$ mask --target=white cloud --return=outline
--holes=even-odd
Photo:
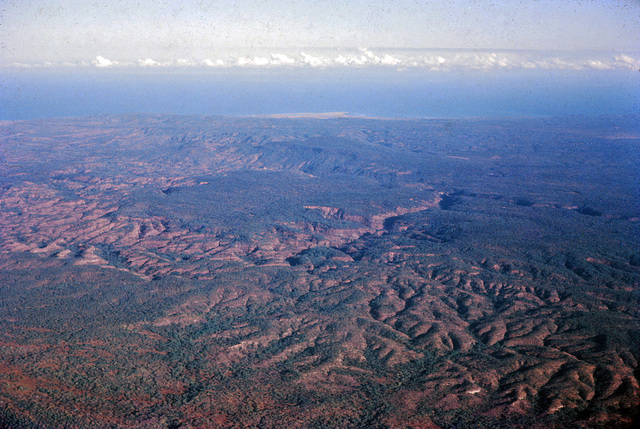
[[[373,52],[366,48],[360,48],[361,52],[365,55],[361,57],[365,62],[369,62],[375,64],[379,64],[381,61],[380,57],[379,57],[373,53]]]
[[[106,67],[110,67],[116,64],[116,63],[112,61],[101,56],[97,56],[96,58],[92,63],[94,66],[103,68]]]
[[[202,61],[202,63],[203,65],[211,67],[217,67],[224,66],[225,64],[225,62],[223,60],[219,59],[215,61],[214,61],[210,59],[206,59]]]
[[[253,65],[260,66],[264,66],[270,64],[270,63],[269,59],[261,57],[254,57],[253,60]]]
[[[593,69],[602,70],[609,70],[613,68],[610,64],[605,63],[599,60],[591,60],[587,61],[587,66]]]
[[[194,66],[196,63],[190,59],[188,59],[180,58],[176,60],[176,64],[179,66],[185,67]]]
[[[419,57],[411,57],[406,63],[407,66],[412,67],[425,67],[434,70],[441,70],[447,67],[452,68],[459,64],[466,64],[462,67],[468,68],[472,68],[472,62],[468,56],[463,57],[459,55],[454,56],[448,60],[440,55],[435,56],[431,55]],[[444,66],[446,62],[448,66]]]
[[[138,65],[143,67],[147,67],[156,66],[160,64],[152,59],[148,58],[146,59],[138,59],[137,62]]]
[[[284,54],[271,54],[271,64],[278,65],[291,65],[295,63],[295,59],[291,58],[288,56]]]
[[[398,65],[403,62],[399,59],[386,53],[381,57],[370,50],[366,48],[362,48],[356,53],[341,53],[339,56],[335,57],[331,63],[335,66],[351,66],[360,67],[370,65],[383,65],[387,66],[392,65]]]
[[[619,62],[629,64],[634,64],[635,62],[635,60],[631,57],[627,55],[622,54],[622,55],[615,56],[614,59]]]
[[[584,54],[578,53],[548,53],[536,51],[483,51],[389,50],[361,48],[359,49],[344,49],[336,51],[318,49],[298,53],[291,51],[274,52],[256,51],[247,55],[200,59],[189,57],[158,61],[148,58],[135,61],[125,60],[116,61],[99,55],[92,62],[67,63],[11,63],[8,67],[22,68],[29,67],[74,67],[91,65],[100,68],[116,67],[120,68],[131,67],[232,67],[236,66],[253,67],[310,67],[314,68],[325,67],[393,67],[399,70],[414,68],[436,71],[445,71],[471,69],[476,70],[526,69],[559,70],[640,70],[640,55],[626,53],[614,55],[605,52]]]
[[[388,54],[384,54],[384,55],[380,61],[381,64],[386,65],[397,65],[401,62],[399,59],[392,56]]]
[[[344,66],[347,65],[348,65],[348,59],[342,55],[339,55],[334,61],[339,64]]]
[[[485,53],[481,54],[477,54],[463,62],[470,68],[487,69],[506,68],[511,67],[514,65],[506,56],[500,55],[496,53]],[[444,63],[444,61],[439,61],[440,64]]]
[[[270,64],[270,63],[269,59],[262,57],[240,57],[236,62],[237,65],[242,66],[265,66]]]
[[[615,66],[622,68],[628,68],[634,70],[640,70],[640,60],[636,60],[628,55],[622,54],[623,55],[618,55],[614,57],[615,61],[616,61]]]
[[[578,64],[574,63],[563,60],[557,57],[546,59],[534,62],[535,68],[548,69],[555,69],[564,70],[575,69],[579,69],[582,67]]]
[[[326,61],[319,57],[314,56],[301,52],[300,55],[302,57],[302,61],[307,65],[311,66],[312,67],[319,67],[325,65],[326,65]]]

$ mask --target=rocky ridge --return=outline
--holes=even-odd
[[[0,292],[0,375],[3,424],[66,427],[446,427],[484,425],[516,427],[631,427],[639,406],[640,258],[637,252],[638,214],[630,196],[630,181],[617,177],[634,168],[628,155],[639,148],[626,141],[608,139],[629,127],[621,118],[606,126],[532,120],[523,128],[549,140],[547,149],[526,138],[521,124],[508,121],[383,121],[344,119],[236,119],[156,117],[111,117],[3,125],[1,143],[7,157],[0,196],[0,260],[3,282]],[[555,150],[574,155],[557,158]]]

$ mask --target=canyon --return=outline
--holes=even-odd
[[[0,427],[194,428],[199,427],[449,428],[458,427],[634,427],[640,410],[640,176],[640,118],[631,116],[492,119],[373,119],[347,116],[218,117],[163,115],[125,115],[0,122]]]

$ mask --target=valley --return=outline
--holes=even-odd
[[[561,428],[632,427],[640,409],[640,221],[638,161],[640,157],[638,116],[495,119],[372,119],[338,115],[313,117],[227,117],[140,115],[1,122],[0,130],[0,427],[98,427],[137,428],[253,427],[418,428],[493,427]]]

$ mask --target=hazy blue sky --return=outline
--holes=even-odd
[[[0,120],[110,113],[167,113],[235,115],[298,112],[346,111],[357,115],[393,117],[527,116],[578,114],[637,113],[640,93],[640,0],[446,0],[424,1],[410,0],[223,0],[219,1],[87,0],[0,0]]]
[[[299,50],[315,48],[347,49],[352,48],[403,48],[434,49],[449,48],[503,50],[507,49],[560,50],[606,50],[616,52],[636,51],[640,46],[640,0],[495,0],[444,0],[428,1],[406,0],[274,0],[270,1],[242,0],[205,1],[201,0],[166,1],[146,0],[0,0],[0,66],[15,63],[90,63],[106,65],[136,61],[138,65],[152,61],[212,62],[229,55],[254,55],[265,50],[282,64],[301,59]],[[299,57],[277,56],[296,49]]]

